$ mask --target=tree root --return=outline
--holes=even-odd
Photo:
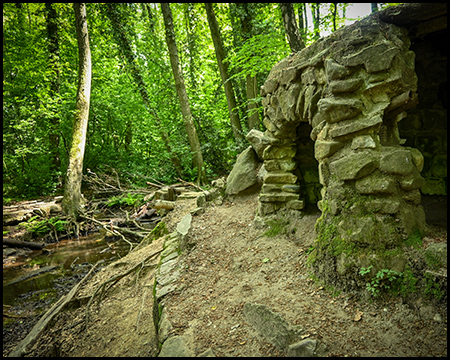
[[[86,330],[88,325],[90,308],[94,299],[96,295],[100,292],[98,299],[98,305],[99,305],[108,289],[115,285],[117,282],[134,271],[141,265],[143,268],[144,263],[154,256],[157,255],[163,251],[163,248],[146,257],[143,261],[138,263],[134,266],[125,272],[120,274],[116,274],[98,286],[89,300],[86,307],[85,314],[85,322],[84,329]],[[106,286],[106,285],[110,284],[107,290]]]
[[[98,263],[98,261],[90,270],[86,276],[82,280],[76,284],[68,294],[64,296],[49,309],[41,318],[32,329],[29,333],[13,350],[7,357],[20,357],[25,355],[30,352],[31,348],[36,342],[40,337],[52,319],[63,310],[65,306],[69,303],[76,294],[82,284],[91,274],[96,267]]]
[[[105,230],[110,231],[114,234],[121,237],[124,241],[130,245],[130,249],[129,252],[131,252],[133,248],[133,243],[132,243],[126,239],[122,232],[127,235],[134,236],[142,240],[142,239],[146,236],[139,233],[127,229],[123,229],[118,227],[111,224],[105,224],[93,218],[91,218],[85,215],[80,216],[84,218],[97,224],[102,226]]]

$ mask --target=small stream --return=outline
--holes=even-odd
[[[95,233],[78,239],[65,240],[45,246],[44,250],[34,251],[15,261],[26,263],[18,267],[3,268],[3,305],[15,315],[26,315],[45,310],[51,303],[59,299],[61,295],[66,293],[89,271],[91,266],[98,261],[102,262],[101,267],[129,253],[129,245],[122,241],[106,241],[104,235],[99,233]]]

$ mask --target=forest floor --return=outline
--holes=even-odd
[[[285,355],[260,336],[245,319],[243,305],[248,302],[262,304],[279,314],[291,325],[298,325],[303,329],[302,338],[316,339],[326,346],[325,356],[447,356],[447,304],[427,303],[423,301],[406,302],[399,298],[363,299],[331,289],[311,279],[306,263],[308,250],[315,237],[314,225],[320,213],[314,209],[289,225],[297,231],[282,231],[275,236],[263,235],[267,229],[259,230],[254,227],[253,220],[257,204],[257,194],[227,199],[221,206],[209,206],[204,213],[193,217],[188,239],[192,247],[182,254],[183,271],[178,279],[179,291],[165,295],[165,306],[173,326],[173,333],[180,334],[188,330],[193,334],[194,353],[198,355],[210,348],[215,356],[281,356]],[[142,262],[150,254],[162,249],[162,237],[149,245],[126,256],[98,272],[82,288],[72,308],[60,314],[34,347],[31,356],[156,356],[158,347],[152,318],[154,267],[160,256],[150,259],[139,272],[125,277],[105,293],[105,297],[98,306],[96,300],[91,307],[89,320],[85,329],[86,302],[102,282]],[[186,201],[180,203],[164,219],[170,232],[175,230],[176,225],[196,204]],[[446,242],[447,230],[431,227],[426,241]]]

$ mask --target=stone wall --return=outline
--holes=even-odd
[[[422,207],[420,189],[426,181],[420,174],[424,166],[424,157],[418,149],[405,145],[406,140],[400,137],[398,124],[406,115],[406,111],[417,105],[417,77],[415,71],[415,54],[410,48],[411,43],[406,29],[381,21],[376,17],[369,17],[351,26],[346,27],[283,60],[273,68],[261,90],[263,98],[265,132],[262,139],[266,146],[262,155],[266,173],[259,198],[257,220],[277,215],[282,211],[300,211],[304,206],[305,196],[309,199],[319,198],[311,188],[315,183],[313,167],[317,166],[322,198],[318,203],[322,216],[316,226],[318,237],[315,252],[311,258],[318,273],[326,277],[330,272],[330,265],[342,276],[358,268],[372,264],[379,269],[384,267],[401,271],[404,264],[399,254],[391,250],[401,247],[402,241],[409,236],[422,233],[425,225],[425,216]],[[311,145],[304,137],[309,136],[313,140],[316,163],[311,158]]]

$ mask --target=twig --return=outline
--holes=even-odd
[[[202,188],[195,184],[191,182],[187,182],[180,178],[176,178],[181,181],[183,185],[184,186],[188,185],[193,187],[203,192],[204,190]]]
[[[133,243],[132,243],[125,238],[125,237],[121,232],[127,233],[131,235],[133,235],[142,239],[146,236],[143,235],[132,231],[131,230],[121,229],[111,224],[107,224],[112,228],[108,229],[107,225],[93,218],[90,218],[85,215],[80,216],[84,218],[102,226],[105,230],[110,231],[112,230],[113,234],[120,236],[122,239],[130,245],[130,249],[129,251],[130,253],[133,247]]]

